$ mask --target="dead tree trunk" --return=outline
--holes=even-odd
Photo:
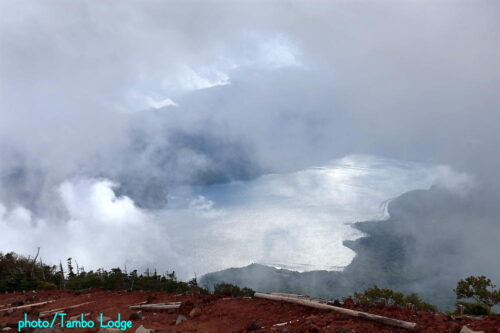
[[[50,300],[50,301],[41,302],[37,303],[28,304],[20,306],[6,308],[4,309],[0,309],[0,312],[5,311],[21,309],[26,308],[30,308],[44,305],[49,303],[54,302],[54,300]]]
[[[91,302],[87,302],[75,305],[68,306],[56,309],[49,310],[40,312],[39,317],[40,318],[46,317],[51,315],[55,313],[59,313],[67,310],[76,308],[89,304],[94,303],[94,301],[89,301]]]
[[[355,317],[361,318],[373,321],[387,325],[409,329],[416,329],[417,324],[412,322],[408,322],[391,318],[368,313],[344,308],[334,306],[311,301],[299,298],[274,295],[267,294],[261,293],[255,293],[254,297],[267,299],[279,301],[284,301],[298,304],[319,309],[326,310],[330,310],[350,316]]]
[[[33,276],[36,263],[40,250],[40,247],[38,247],[36,256],[35,257],[33,260],[32,264],[31,265],[30,278],[33,279]]]
[[[149,304],[145,304],[129,306],[130,309],[154,310],[155,310],[176,309],[180,307],[182,303],[180,302],[170,302],[172,303],[167,303]]]
[[[45,272],[43,265],[43,262],[41,256],[40,258],[40,265],[42,273],[42,277],[43,281],[46,281]]]

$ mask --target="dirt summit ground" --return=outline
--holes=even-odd
[[[27,312],[29,320],[37,320],[40,312],[91,302],[76,308],[64,310],[68,317],[85,313],[87,320],[96,320],[101,313],[109,319],[116,320],[119,313],[122,320],[132,320],[132,327],[127,332],[134,332],[140,326],[160,332],[204,332],[209,333],[242,332],[284,332],[292,333],[304,332],[358,333],[365,332],[410,332],[405,329],[393,327],[359,318],[354,318],[331,311],[319,310],[292,303],[256,298],[229,298],[211,295],[178,295],[156,292],[136,292],[93,290],[82,292],[58,290],[9,294],[0,294],[0,326],[3,333],[17,333],[18,323]],[[417,312],[389,305],[358,305],[347,301],[344,307],[388,317],[418,323],[417,332],[460,332],[465,325],[473,331],[500,332],[500,315],[487,316],[477,320],[427,312]],[[129,306],[144,303],[164,303],[166,302],[182,302],[180,309],[160,310],[130,310]],[[95,328],[65,328],[64,332],[97,332],[99,328],[97,324]],[[55,301],[40,306],[26,307],[12,311],[7,309],[13,306],[20,306],[43,302],[49,300]],[[28,333],[34,329],[23,329]]]

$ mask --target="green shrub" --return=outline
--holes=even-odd
[[[37,282],[36,280],[36,289],[39,290],[52,290],[57,289],[57,288],[56,284],[50,282],[38,280]]]
[[[500,303],[500,289],[495,289],[496,287],[488,277],[484,276],[470,276],[465,279],[458,282],[455,291],[457,299],[473,299],[479,304],[483,305],[483,307],[487,309],[487,313],[490,313],[493,306]]]
[[[416,310],[436,312],[438,310],[434,305],[424,302],[417,294],[413,293],[409,295],[404,295],[403,293],[394,291],[389,289],[380,288],[376,285],[371,288],[366,290],[362,293],[354,293],[354,297],[358,299],[363,303],[374,303],[382,298],[386,299],[388,303],[391,303],[400,306],[404,306],[408,303],[412,303]]]
[[[469,315],[486,315],[490,314],[488,308],[481,304],[476,302],[458,302],[455,304],[459,305],[459,304],[464,306],[464,312],[462,313]]]
[[[253,297],[255,291],[251,289],[246,287],[242,288],[238,287],[238,286],[227,283],[219,283],[214,286],[214,294],[219,295],[227,296],[228,297]]]

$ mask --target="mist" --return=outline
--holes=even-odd
[[[453,242],[467,241],[467,250],[449,254],[467,263],[459,274],[474,274],[485,269],[500,284],[500,268],[492,268],[493,244],[475,249],[481,240],[500,235],[500,158],[498,2],[492,1],[340,1],[330,2],[282,1],[251,2],[236,1],[121,1],[77,2],[0,1],[0,251],[19,251],[29,255],[40,245],[43,257],[53,262],[73,256],[88,268],[127,266],[142,268],[175,269],[187,276],[255,262],[305,269],[343,269],[356,255],[341,242],[363,236],[345,223],[376,219],[383,203],[414,189],[423,190],[422,197],[433,197],[433,188],[445,188],[447,195],[439,195],[439,222],[425,224],[425,244],[440,244],[437,224],[450,220],[453,225]],[[414,212],[426,208],[426,200],[411,200],[412,210],[400,210],[406,233],[421,234],[413,229],[422,217]],[[313,257],[314,249],[279,245],[292,240],[321,245],[322,256]],[[329,169],[349,174],[351,178],[331,181]],[[350,172],[342,159],[352,162],[351,167],[367,169],[365,176]],[[285,188],[290,191],[269,198],[270,193]],[[413,260],[423,260],[434,254],[417,254]]]

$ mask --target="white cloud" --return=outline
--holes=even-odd
[[[151,98],[149,98],[149,106],[155,109],[159,109],[170,106],[177,106],[179,105],[169,98],[164,99],[160,100],[154,100]]]
[[[477,184],[475,177],[464,172],[455,172],[448,166],[440,166],[436,168],[436,185],[454,192],[464,196],[473,188],[478,185]]]
[[[298,52],[297,47],[293,44],[291,40],[283,35],[278,35],[273,38],[270,38],[266,40],[259,45],[259,53],[258,62],[259,62],[271,68],[296,67],[301,65],[297,57]]]
[[[196,71],[192,68],[188,66],[182,66],[176,79],[179,88],[184,91],[188,91],[204,89],[219,86],[230,84],[229,76],[225,73],[221,71],[214,68],[207,67]],[[168,90],[170,83],[169,81],[165,81],[161,84]]]
[[[127,197],[116,197],[113,189],[116,185],[107,180],[91,180],[85,179],[83,180],[67,181],[62,184],[59,189],[61,199],[68,212],[73,219],[96,225],[100,225],[102,222],[111,223],[120,227],[137,224],[146,219],[146,214],[136,207],[133,201]]]

